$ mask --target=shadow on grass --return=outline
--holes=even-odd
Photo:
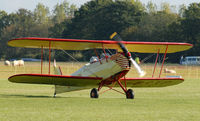
[[[27,95],[13,94],[0,94],[0,98],[16,98],[14,97],[19,98],[49,98],[50,100],[50,98],[54,99],[59,98],[64,98],[62,99],[66,98],[70,99],[68,98],[75,98],[73,99],[78,98],[90,98],[88,97],[66,97],[58,96],[54,97],[52,96],[38,95]]]
[[[85,97],[79,96],[81,97],[75,96],[74,97],[68,96],[70,97],[64,96],[58,96],[54,97],[52,96],[38,95],[27,95],[13,94],[0,94],[0,99],[3,98],[17,98],[15,99],[20,98],[35,99],[66,99],[81,100],[79,99],[84,100],[91,100],[95,101],[102,100],[118,100],[120,99],[125,100],[125,98],[112,98],[106,97],[95,99],[93,99],[89,97]]]
[[[13,94],[0,94],[0,97],[7,98],[11,98],[15,97],[22,98],[54,98],[53,96],[49,96],[39,95],[27,95]],[[62,97],[58,97],[58,95],[56,98],[64,98]]]

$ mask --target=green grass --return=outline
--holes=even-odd
[[[189,79],[198,77],[198,73],[190,76],[183,75],[187,77],[185,81],[178,85],[168,87],[160,88],[134,88],[135,96],[135,100],[125,99],[125,95],[122,95],[112,91],[107,92],[102,95],[100,95],[99,99],[90,99],[89,96],[90,90],[85,90],[59,94],[57,98],[51,98],[54,91],[53,86],[45,85],[38,85],[20,84],[10,83],[7,79],[7,77],[15,73],[22,73],[23,71],[27,72],[27,70],[32,71],[34,70],[29,70],[30,63],[25,68],[28,70],[19,69],[15,72],[11,72],[7,71],[9,67],[0,66],[1,70],[6,70],[4,71],[0,71],[0,121],[61,121],[70,120],[68,121],[77,120],[86,121],[90,120],[93,121],[97,120],[101,121],[104,120],[119,121],[123,120],[126,121],[130,120],[143,121],[196,121],[200,120],[200,79]],[[181,73],[189,73],[188,68],[190,69],[190,73],[197,72],[192,66],[187,68],[181,68]],[[173,69],[177,66],[173,65]],[[65,68],[70,67],[67,65]]]

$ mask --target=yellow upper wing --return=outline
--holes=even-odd
[[[72,50],[81,50],[94,49],[94,48],[98,49],[102,49],[103,47],[107,49],[116,49],[120,51],[121,51],[116,41],[104,40],[90,40],[70,39],[66,39],[46,38],[18,38],[16,39],[15,39],[8,41],[8,45],[14,47],[36,48],[47,48],[51,47],[51,49],[55,49]],[[136,42],[126,41],[122,41],[122,42],[130,52],[149,53],[157,53],[159,49],[160,54],[161,53],[165,53],[166,47],[167,49],[167,53],[172,53],[186,50],[191,48],[194,45],[187,43],[182,43],[162,42]]]

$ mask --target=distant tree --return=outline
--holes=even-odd
[[[12,24],[11,24],[5,28],[2,34],[1,38],[2,46],[3,44],[2,49],[4,49],[3,53],[5,56],[4,58],[12,58],[31,57],[36,57],[38,53],[38,50],[33,49],[17,48],[8,47],[7,45],[7,41],[14,38],[25,37],[48,37],[48,28],[44,25],[39,24],[35,21],[34,20],[34,15],[32,12],[25,9],[20,9],[15,13],[13,13],[9,15],[12,19]]]
[[[187,39],[190,40],[190,39],[195,40],[196,40],[196,34],[197,36],[200,32],[200,28],[199,30],[200,26],[200,2],[199,4],[195,3],[191,4],[188,8],[188,9],[185,10],[184,19],[182,22],[182,24],[184,28],[184,34],[185,34]]]
[[[138,10],[139,9],[142,11],[146,10],[145,9],[145,7],[140,0],[115,0],[118,1],[127,2],[132,4],[136,6]]]
[[[3,54],[5,50],[4,51],[5,47],[5,44],[2,38],[2,35],[5,28],[10,25],[12,21],[10,20],[10,16],[4,11],[0,11],[0,59],[5,57],[3,57]]]
[[[30,36],[33,34],[29,32],[31,28],[35,26],[34,21],[34,16],[32,12],[28,10],[24,9],[19,9],[16,13],[15,15],[14,13],[12,14],[11,15],[14,22],[12,25],[14,27],[12,31],[16,34],[15,35],[14,37],[21,37]]]
[[[73,18],[74,16],[75,11],[77,11],[77,9],[76,5],[72,4],[73,5],[70,5],[68,13],[68,18]]]
[[[178,12],[180,17],[186,16],[184,14],[184,13],[186,9],[186,5],[183,4],[179,6],[179,11]]]
[[[71,22],[71,20],[74,16],[75,11],[77,10],[76,6],[72,4],[73,5],[68,5],[70,4],[66,1],[62,2],[64,3],[58,4],[56,5],[54,11],[53,19],[52,20],[54,24],[53,26],[49,27],[49,37],[55,37],[62,38],[62,34],[64,30],[64,29],[68,28],[68,26]]]
[[[146,6],[147,10],[148,13],[151,14],[155,14],[157,12],[157,8],[156,4],[152,3],[152,1],[148,2]]]
[[[168,27],[170,24],[176,21],[177,21],[178,16],[176,14],[172,13],[168,13],[161,11],[158,12],[153,14],[147,14],[143,16],[140,22],[137,27],[134,27],[134,31],[130,32],[125,31],[124,33],[129,33],[127,34],[126,34],[126,38],[131,39],[129,40],[144,41],[167,41],[168,33],[167,34]],[[132,26],[131,28],[133,28]]]
[[[1,36],[2,30],[6,27],[12,22],[10,22],[10,18],[9,15],[4,11],[0,11],[0,38]]]
[[[192,54],[199,55],[200,47],[200,28],[199,30],[200,26],[200,3],[192,3],[185,11],[183,20],[181,22],[181,26],[182,24],[184,39],[185,37],[186,41],[191,43],[195,45],[194,46],[192,50],[191,51]]]
[[[63,32],[68,26],[71,22],[71,19],[68,19],[64,21],[63,22],[54,24],[54,26],[50,27],[49,28],[49,37],[58,38],[63,38],[62,33],[63,35]]]
[[[173,22],[174,23],[169,24],[167,31],[168,35],[166,38],[166,40],[171,41],[182,42],[186,42],[186,41],[183,34],[183,29],[181,23],[181,18],[178,18],[178,20]]]
[[[42,3],[38,3],[34,11],[34,17],[35,21],[39,24],[48,24],[49,20],[49,16],[50,12],[49,14],[49,8],[44,6]]]
[[[65,19],[70,18],[70,19],[73,18],[74,14],[74,13],[77,9],[75,5],[69,5],[69,3],[65,0],[63,3],[59,4],[56,5],[54,10],[53,11],[53,15],[54,13],[53,18],[53,22],[56,23],[60,23],[64,21]]]
[[[161,11],[163,11],[163,12],[168,14],[171,13],[170,4],[165,2],[161,4]]]
[[[87,3],[82,6],[81,7],[76,13],[75,11],[75,16],[72,20],[72,24],[68,27],[68,29],[64,31],[63,35],[66,37],[67,36],[73,38],[98,39],[108,39],[110,34],[111,34],[116,31],[120,33],[121,31],[130,26],[136,25],[140,22],[141,15],[145,13],[135,5],[130,2],[118,1],[114,2],[111,0],[95,0]]]
[[[168,39],[172,40],[173,41],[185,42],[190,43],[194,45],[193,48],[188,51],[184,52],[184,55],[199,55],[200,47],[200,29],[199,31],[200,25],[200,3],[191,3],[187,9],[183,4],[180,8],[179,13],[180,16],[178,20],[169,25],[168,30]]]

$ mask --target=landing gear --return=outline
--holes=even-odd
[[[99,94],[98,95],[98,90],[95,88],[93,88],[90,93],[90,97],[93,98],[98,98]]]
[[[54,92],[53,98],[57,97],[56,96],[56,92]]]
[[[134,93],[132,89],[128,89],[126,93],[126,98],[129,99],[134,99]]]

